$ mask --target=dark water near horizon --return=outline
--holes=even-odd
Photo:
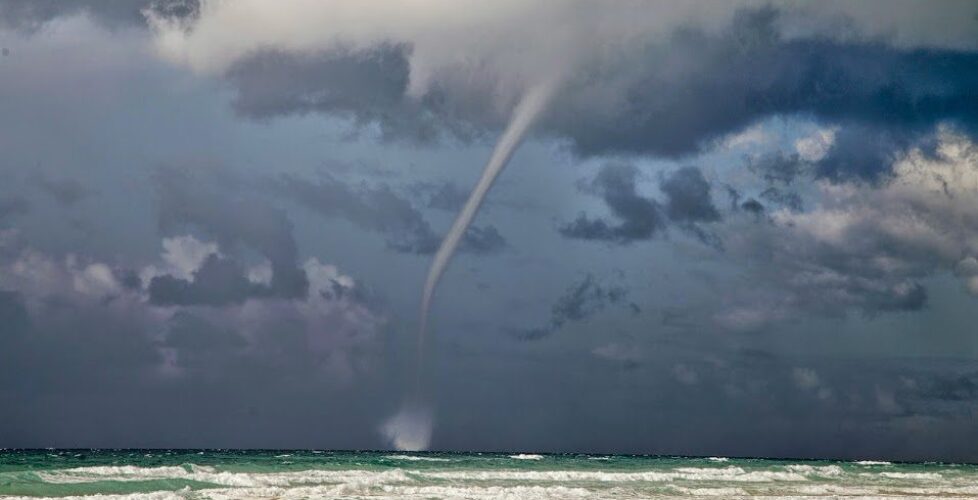
[[[978,465],[961,464],[865,462],[629,456],[625,455],[466,453],[184,450],[0,450],[0,497],[48,497],[120,499],[334,498],[343,499],[415,498],[419,499],[650,498],[978,498]]]

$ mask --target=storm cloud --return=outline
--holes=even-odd
[[[591,182],[582,184],[581,189],[601,197],[611,211],[620,222],[609,222],[601,218],[590,218],[582,213],[573,221],[562,226],[558,229],[562,235],[569,238],[588,240],[600,240],[627,244],[637,240],[647,240],[664,228],[665,224],[661,206],[657,201],[639,195],[636,188],[636,183],[639,172],[633,165],[623,164],[609,164],[604,167]]]
[[[654,23],[617,44],[605,28],[642,29],[624,23],[638,6],[627,2],[593,13],[606,24],[588,38],[576,32],[568,19],[549,21],[557,35],[520,56],[504,55],[494,43],[476,49],[475,67],[442,54],[412,24],[390,31],[404,35],[380,36],[370,28],[383,29],[385,22],[366,14],[364,31],[337,26],[338,33],[348,32],[349,46],[316,37],[301,40],[284,33],[242,33],[241,39],[222,47],[208,47],[204,37],[222,17],[237,11],[227,6],[207,11],[184,36],[171,32],[178,23],[155,17],[158,31],[175,36],[160,48],[166,55],[205,71],[221,70],[238,90],[237,109],[247,115],[263,117],[316,111],[378,125],[383,136],[428,141],[444,133],[463,138],[499,127],[516,100],[509,96],[546,79],[545,70],[563,76],[562,87],[538,129],[541,134],[569,142],[581,156],[616,154],[676,157],[698,152],[715,139],[772,116],[811,116],[824,123],[857,128],[865,139],[882,145],[903,143],[947,120],[973,131],[978,113],[974,90],[978,85],[978,60],[973,53],[947,48],[909,48],[877,39],[836,37],[830,32],[801,37],[785,34],[801,24],[799,9],[776,5],[716,10],[716,19],[705,16],[693,4],[674,13],[682,21]],[[875,176],[881,167],[874,154],[866,150],[860,160],[841,162],[831,154],[819,171],[828,176]],[[527,9],[527,17],[562,8],[549,4]],[[256,43],[281,49],[247,50]],[[846,148],[845,139],[836,142],[837,148]],[[555,66],[557,54],[565,66]],[[471,77],[489,71],[485,79]]]
[[[621,244],[650,239],[671,224],[693,234],[704,242],[717,245],[716,237],[703,229],[700,224],[719,221],[722,216],[712,201],[711,188],[699,168],[689,166],[678,169],[663,176],[659,184],[665,198],[664,204],[653,198],[640,195],[637,190],[637,183],[640,172],[633,164],[606,164],[593,179],[580,185],[581,191],[601,197],[617,221],[610,222],[602,218],[591,218],[582,213],[574,220],[559,227],[559,232],[565,237],[573,239],[606,241]]]
[[[873,458],[975,461],[978,355],[974,340],[974,306],[978,296],[978,12],[972,2],[902,0],[851,2],[572,0],[207,1],[0,1],[0,332],[0,447],[225,447],[378,449],[387,445],[376,428],[401,404],[415,354],[420,289],[433,254],[525,93],[544,84],[555,92],[496,184],[441,283],[428,341],[433,449]]]
[[[205,232],[218,240],[222,246],[232,248],[236,245],[243,245],[260,253],[270,262],[272,274],[269,286],[271,293],[286,298],[305,297],[309,283],[303,271],[298,266],[298,250],[292,233],[293,226],[284,212],[262,200],[246,194],[229,194],[215,183],[223,179],[212,179],[186,169],[167,168],[159,171],[156,176],[159,199],[159,226],[162,231],[170,233],[192,227]]]
[[[535,328],[516,331],[518,338],[525,340],[539,340],[549,336],[569,323],[582,322],[599,313],[609,306],[616,305],[623,305],[634,314],[640,313],[640,308],[633,303],[626,302],[628,295],[628,290],[619,284],[602,282],[589,273],[584,276],[580,281],[572,284],[565,291],[554,303],[551,308],[551,319],[543,326]]]

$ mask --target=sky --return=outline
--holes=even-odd
[[[221,1],[217,0],[0,0],[0,447],[190,447],[389,449],[382,427],[404,402],[414,378],[422,289],[434,255],[504,131],[528,95],[547,91],[521,142],[463,237],[433,296],[421,381],[432,420],[431,449],[978,461],[978,130],[978,4],[967,1],[694,2],[566,0]]]

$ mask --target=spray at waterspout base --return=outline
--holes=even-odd
[[[393,447],[400,451],[422,451],[429,448],[433,425],[433,418],[430,410],[417,403],[406,403],[400,411],[385,421],[381,428],[382,433]]]

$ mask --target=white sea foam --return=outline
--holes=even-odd
[[[544,456],[537,454],[527,454],[519,453],[521,454],[511,455],[508,457],[512,459],[525,460],[541,460]]]
[[[940,473],[932,472],[895,472],[885,471],[873,474],[873,475],[884,478],[895,479],[904,479],[930,481],[938,481],[944,478]],[[870,473],[860,473],[864,476]]]
[[[872,466],[879,466],[892,465],[892,463],[887,461],[862,460],[854,462],[859,465]]]
[[[715,462],[725,462],[729,461],[729,458],[725,457],[708,457],[707,460]]]
[[[789,471],[801,473],[807,476],[826,477],[837,477],[844,474],[844,470],[840,467],[836,465],[815,466],[804,464],[795,464],[784,467]]]
[[[431,457],[408,455],[387,455],[383,458],[391,459],[411,461],[420,461],[443,462],[447,462],[451,460],[447,458],[435,457]]]
[[[128,466],[96,466],[32,472],[43,481],[56,484],[148,481],[166,479],[209,483],[211,488],[118,495],[96,495],[83,498],[102,500],[142,500],[268,498],[294,499],[305,498],[391,499],[457,498],[461,499],[640,498],[719,498],[742,499],[757,497],[785,499],[842,498],[978,498],[978,484],[973,471],[941,469],[943,473],[926,471],[898,470],[901,466],[855,471],[834,465],[809,464],[769,465],[762,468],[746,465],[671,467],[624,471],[581,469],[531,470],[522,468],[486,469],[444,467],[372,469],[361,468],[266,472],[225,471],[214,467],[194,465],[146,467]],[[386,458],[410,461],[447,459],[395,453]]]
[[[357,484],[376,484],[411,481],[404,471],[399,469],[380,471],[354,470],[314,470],[268,473],[257,473],[217,471],[209,467],[191,466],[189,471],[181,467],[167,466],[155,467],[115,466],[95,466],[78,468],[37,472],[38,477],[44,482],[61,484],[88,483],[107,481],[129,482],[165,479],[180,479],[207,483],[224,486],[245,487],[278,486],[283,487],[306,484],[334,483]]]
[[[503,470],[432,471],[423,473],[427,477],[454,480],[501,481],[604,482],[666,482],[679,480],[694,481],[764,482],[769,481],[807,481],[806,477],[799,473],[784,471],[747,471],[739,467],[726,467],[724,468],[679,468],[670,470],[631,472],[614,472],[571,470],[548,470],[544,471],[511,469]]]
[[[712,488],[694,488],[672,485],[672,490],[686,495],[698,497],[716,497],[729,498],[748,495],[747,491],[741,488],[722,487]]]

